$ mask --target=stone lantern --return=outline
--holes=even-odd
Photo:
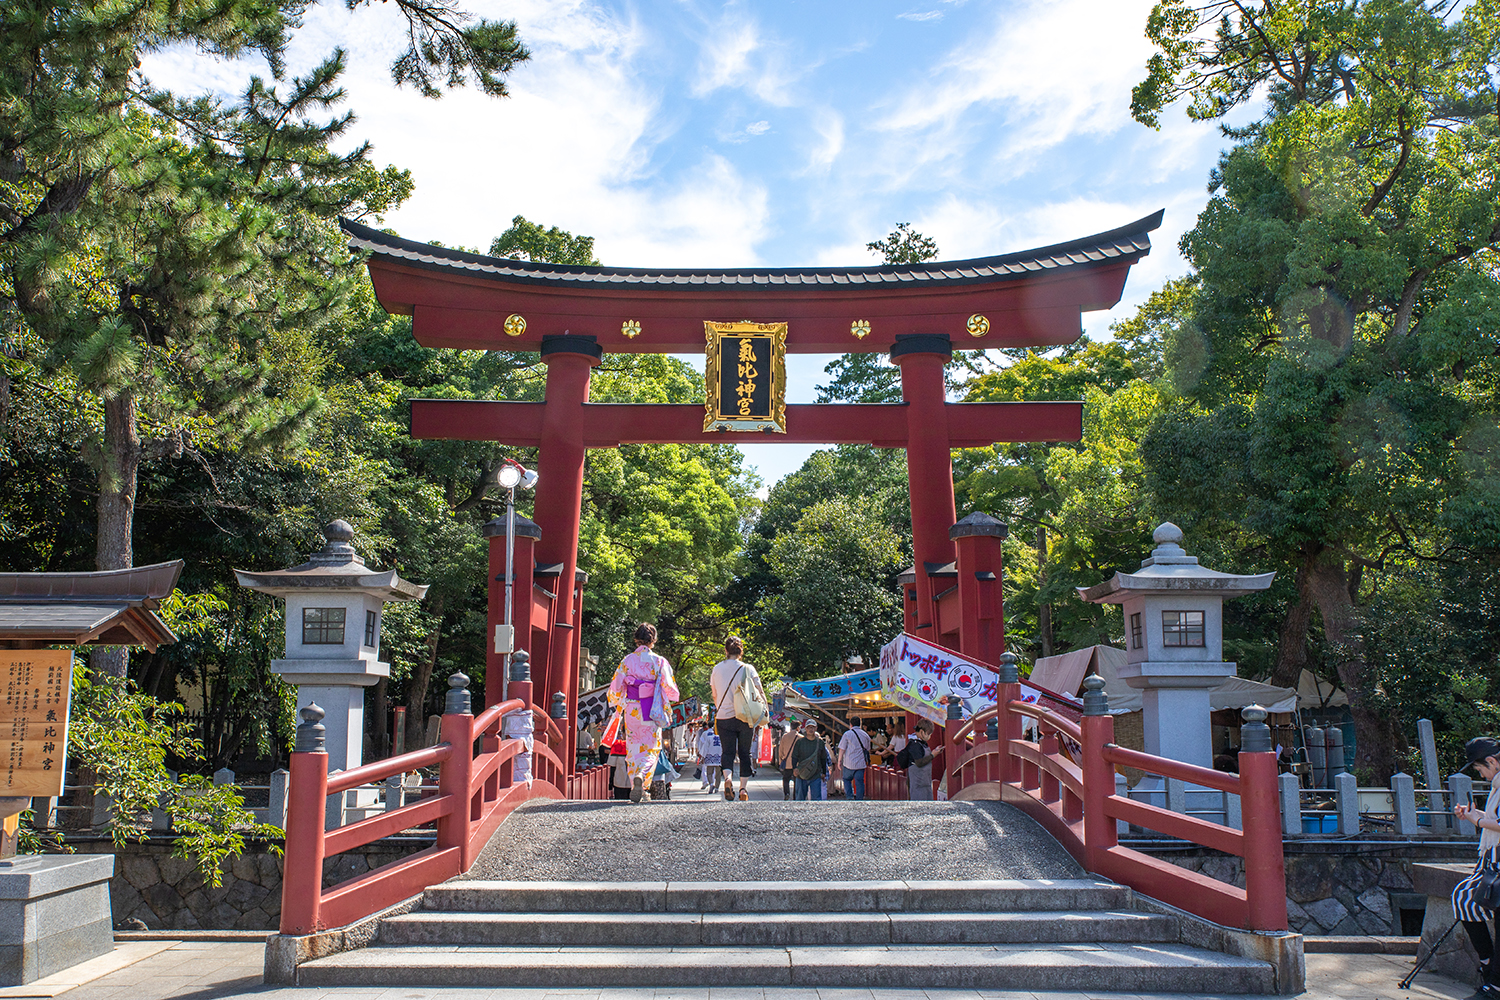
[[[1118,573],[1110,580],[1078,591],[1082,600],[1123,606],[1127,664],[1118,671],[1122,680],[1143,692],[1144,750],[1151,754],[1206,767],[1213,766],[1209,691],[1236,675],[1236,663],[1222,661],[1222,604],[1225,599],[1266,590],[1276,574],[1244,575],[1227,574],[1203,567],[1180,546],[1182,530],[1168,521],[1157,528],[1152,536],[1157,546],[1136,573]],[[1143,785],[1160,786],[1160,780],[1149,778]]]
[[[335,520],[324,529],[327,545],[300,565],[272,572],[235,571],[240,586],[286,599],[286,658],[273,660],[270,669],[298,688],[298,710],[314,703],[324,710],[329,771],[346,770],[361,765],[365,688],[389,676],[390,664],[378,659],[382,612],[387,601],[419,601],[429,588],[400,579],[395,570],[380,571],[369,569],[350,543],[354,533],[347,521]]]

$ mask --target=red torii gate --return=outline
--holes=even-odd
[[[862,444],[907,449],[913,534],[914,586],[906,588],[906,629],[950,644],[992,666],[1004,648],[998,551],[981,553],[964,574],[955,565],[955,507],[950,450],[1003,442],[1079,440],[1082,432],[1081,402],[947,403],[943,369],[955,346],[975,349],[1062,346],[1081,336],[1081,312],[1108,308],[1119,301],[1130,266],[1150,251],[1149,234],[1162,222],[1161,211],[1117,230],[1037,250],[962,261],[867,267],[667,270],[559,265],[492,258],[402,239],[344,220],[352,249],[364,252],[379,302],[388,312],[413,316],[414,337],[425,347],[539,351],[547,367],[545,402],[418,400],[412,403],[412,433],[415,438],[481,440],[539,449],[535,519],[541,538],[517,538],[517,648],[529,649],[540,690],[567,696],[569,747],[576,717],[581,587],[577,556],[585,451],[628,443],[724,443],[735,432],[705,431],[703,404],[598,404],[588,402],[590,372],[605,353],[683,353],[704,349],[704,320],[786,321],[788,353],[888,352],[901,373],[903,403],[787,405],[783,443]],[[486,705],[500,701],[501,658],[491,652],[487,662]],[[490,627],[501,622],[501,592],[491,550]],[[990,530],[959,531],[961,537],[994,537]],[[534,582],[556,575],[555,594]]]

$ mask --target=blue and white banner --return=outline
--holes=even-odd
[[[823,703],[847,700],[853,695],[875,692],[881,690],[880,673],[876,668],[864,671],[813,680],[791,682],[790,686],[799,696],[812,703]]]

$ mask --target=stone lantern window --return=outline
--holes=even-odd
[[[1169,647],[1206,647],[1204,617],[1204,611],[1162,611],[1163,645]]]
[[[303,609],[302,618],[303,645],[343,645],[345,625],[346,609],[342,607],[308,607]]]

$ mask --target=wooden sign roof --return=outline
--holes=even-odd
[[[153,612],[172,591],[185,563],[180,559],[165,563],[110,571],[70,573],[0,573],[0,644],[23,648],[59,644],[144,646],[153,652],[161,645],[176,641],[175,635]]]

